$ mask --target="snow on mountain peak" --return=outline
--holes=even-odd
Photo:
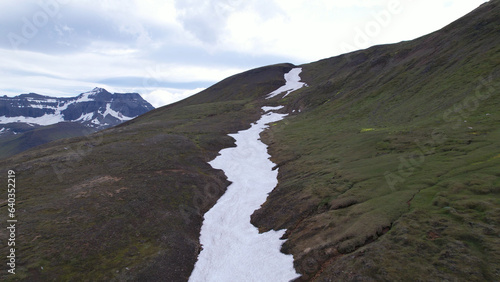
[[[95,87],[94,89],[86,93],[89,93],[96,94],[100,93],[105,92],[103,93],[108,93],[108,91],[106,89],[98,87]]]
[[[33,94],[25,94],[11,98],[5,98],[0,101],[0,120],[0,124],[17,123],[29,123],[43,126],[54,124],[61,122],[75,122],[82,123],[89,127],[103,128],[118,124],[125,121],[132,119],[154,108],[138,94],[134,95],[131,93],[115,93],[113,94],[102,88],[97,87],[92,90],[71,98],[57,98]]]
[[[78,102],[84,102],[93,101],[95,100],[90,98],[94,98],[97,94],[102,93],[108,93],[105,89],[97,87],[96,87],[92,90],[87,92],[81,93],[78,97]]]

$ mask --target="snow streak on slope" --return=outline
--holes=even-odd
[[[288,92],[283,96],[283,98],[285,97],[292,92],[301,88],[306,84],[302,82],[300,82],[300,78],[299,74],[302,72],[302,68],[294,68],[284,75],[285,81],[286,79],[286,84],[274,91],[269,94],[268,93],[267,99],[273,98],[274,97],[284,92]]]
[[[122,121],[127,121],[133,119],[133,117],[129,117],[125,116],[120,113],[116,111],[111,109],[111,104],[109,103],[106,104],[106,109],[104,113],[102,113],[102,116],[105,117],[108,115],[110,115],[113,117]]]
[[[279,121],[286,115],[267,112],[249,129],[231,135],[236,141],[236,147],[221,150],[219,156],[210,162],[212,167],[223,170],[231,183],[224,195],[220,198],[215,206],[204,215],[204,221],[201,231],[200,241],[203,247],[189,281],[195,282],[202,281],[289,281],[299,276],[293,268],[293,256],[281,253],[280,248],[284,241],[280,239],[286,230],[268,232],[259,234],[258,229],[250,223],[250,215],[264,203],[268,195],[277,184],[277,170],[272,170],[274,165],[270,160],[266,145],[260,141],[259,136],[269,123]],[[262,107],[265,111],[276,110],[282,107]]]
[[[49,125],[55,124],[60,122],[64,122],[64,119],[62,115],[50,114],[46,114],[42,116],[34,118],[35,117],[26,117],[22,116],[10,117],[0,116],[0,124],[16,123],[17,122],[24,123],[28,123],[40,125],[44,126]]]

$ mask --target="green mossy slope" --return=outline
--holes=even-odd
[[[294,255],[296,269],[303,275],[302,280],[326,281],[361,280],[457,280],[480,281],[500,279],[500,115],[500,1],[490,1],[465,17],[437,32],[413,41],[376,47],[304,65],[301,77],[310,85],[284,98],[291,116],[268,131],[264,137],[271,146],[270,152],[279,168],[279,184],[262,208],[254,213],[252,221],[263,230],[286,228],[288,239],[282,250]]]

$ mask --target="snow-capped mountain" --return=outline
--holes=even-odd
[[[111,93],[102,88],[95,88],[91,91],[83,93],[75,97],[67,98],[56,98],[33,93],[20,95],[15,97],[0,97],[0,128],[4,125],[14,123],[24,123],[34,126],[38,125],[43,126],[55,124],[61,122],[75,122],[80,123],[90,128],[102,129],[116,125],[136,117],[149,111],[155,108],[151,104],[146,101],[137,93]]]
[[[0,159],[58,139],[89,135],[94,132],[117,125],[125,121],[132,119],[155,108],[136,93],[111,93],[101,88],[95,88],[91,91],[83,93],[75,97],[59,98],[45,96],[33,93],[20,95],[15,97],[0,97],[0,149]]]

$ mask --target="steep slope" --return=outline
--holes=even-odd
[[[247,128],[260,117],[260,108],[265,101],[263,96],[284,84],[283,74],[291,69],[292,65],[285,64],[256,69],[228,78],[202,92],[183,101],[154,110],[114,128],[81,138],[55,141],[0,162],[1,171],[12,169],[16,172],[17,198],[17,216],[19,227],[17,235],[16,276],[1,273],[2,278],[27,280],[105,280],[186,281],[191,273],[199,251],[199,234],[203,215],[224,192],[228,184],[222,172],[211,167],[207,162],[213,159],[222,148],[232,146],[234,141],[226,134]],[[9,235],[3,227],[0,233],[0,240],[5,243]],[[0,214],[0,220],[6,222],[7,212]],[[0,252],[7,253],[7,244],[2,244]]]
[[[491,281],[500,279],[500,173],[500,118],[498,111],[500,104],[500,12],[499,1],[490,1],[463,18],[437,32],[410,42],[376,47],[304,65],[301,77],[309,86],[293,93],[282,100],[295,115],[276,125],[265,136],[279,169],[279,185],[271,194],[263,208],[253,214],[252,221],[263,230],[288,228],[284,251],[294,255],[296,269],[303,275],[302,280],[326,281],[363,280],[444,280]]]

